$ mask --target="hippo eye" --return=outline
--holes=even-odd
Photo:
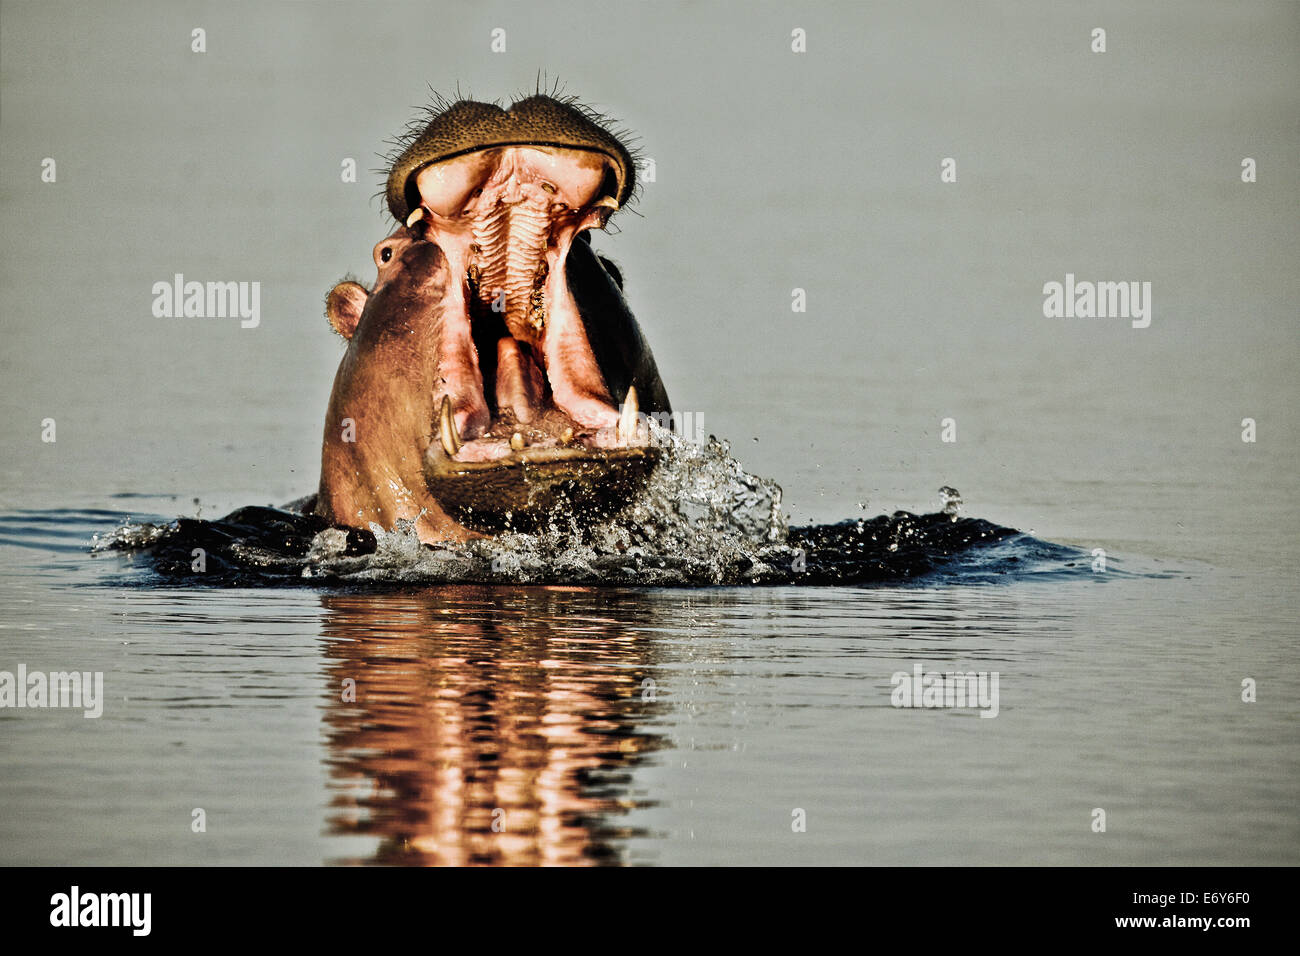
[[[382,262],[386,263],[389,262],[392,257],[392,251],[391,247],[386,247],[381,250],[380,258]]]

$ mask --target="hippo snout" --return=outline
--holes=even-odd
[[[560,509],[609,514],[629,499],[659,459],[640,412],[669,413],[669,401],[647,343],[623,296],[618,273],[590,247],[590,236],[633,196],[635,176],[631,153],[597,116],[574,103],[538,94],[504,108],[470,101],[436,104],[426,124],[412,129],[393,156],[387,180],[387,202],[399,226],[373,249],[377,278],[369,289],[352,280],[337,284],[326,301],[330,325],[348,341],[327,412],[318,512],[346,525],[371,520],[389,528],[397,518],[414,519],[424,541],[532,528]]]

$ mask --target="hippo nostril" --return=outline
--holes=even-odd
[[[391,247],[385,247],[381,252],[380,258],[383,263],[386,263],[390,261],[392,257],[392,251]]]

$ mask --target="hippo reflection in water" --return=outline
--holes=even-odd
[[[400,139],[389,169],[386,201],[398,228],[373,248],[378,274],[372,289],[344,280],[327,296],[328,321],[347,342],[327,411],[316,514],[342,525],[393,527],[398,519],[411,519],[422,542],[458,540],[509,529],[530,530],[561,508],[615,509],[628,499],[658,459],[640,411],[664,418],[671,409],[651,351],[622,295],[619,270],[592,250],[588,234],[630,201],[635,189],[634,158],[603,119],[571,99],[538,94],[503,107],[482,102],[438,100]]]

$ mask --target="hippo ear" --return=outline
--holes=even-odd
[[[350,339],[355,332],[368,296],[367,290],[358,283],[351,281],[344,281],[335,286],[327,296],[326,307],[326,315],[333,329],[345,339]]]

